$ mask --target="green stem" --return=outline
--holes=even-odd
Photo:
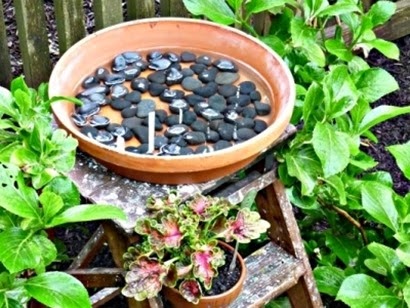
[[[229,266],[229,271],[228,271],[229,273],[233,272],[234,268],[235,270],[236,265],[236,261],[238,253],[239,243],[240,242],[236,241],[235,247],[232,260]]]

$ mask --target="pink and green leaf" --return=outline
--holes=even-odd
[[[122,290],[122,294],[127,297],[134,297],[138,302],[148,298],[153,298],[161,291],[164,280],[166,277],[169,269],[157,260],[142,256],[130,265],[130,271],[128,271],[125,277],[126,286]]]
[[[191,302],[197,305],[202,295],[202,292],[200,284],[195,280],[191,279],[188,280],[184,280],[181,284],[179,288],[179,291],[182,296],[189,302]]]
[[[193,265],[193,270],[194,276],[204,283],[204,287],[207,289],[210,289],[212,285],[212,279],[217,273],[216,269],[214,269],[213,264],[214,253],[212,249],[206,249],[199,250],[192,254],[191,258]]]
[[[167,248],[176,248],[180,247],[183,236],[184,236],[180,229],[177,217],[172,214],[162,217],[161,222],[162,223],[157,225],[157,230],[152,230],[150,236],[149,234],[151,244],[158,249]]]
[[[170,191],[165,197],[161,198],[153,197],[149,197],[146,204],[147,208],[158,211],[162,210],[174,212],[177,210],[177,206],[181,203],[181,199],[177,192],[173,191]]]
[[[145,219],[140,219],[136,221],[135,232],[138,234],[142,235],[146,235],[150,234],[151,230],[151,222],[149,218],[143,218]]]
[[[271,226],[268,222],[260,218],[259,213],[250,210],[245,208],[238,211],[237,216],[229,219],[226,225],[226,230],[224,234],[225,238],[228,242],[234,240],[236,240],[241,243],[249,243],[253,239],[259,238],[261,234],[267,230]]]

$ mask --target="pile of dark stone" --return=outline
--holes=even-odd
[[[83,134],[104,144],[119,147],[123,146],[126,151],[141,154],[172,155],[184,155],[206,153],[227,148],[236,144],[250,139],[266,129],[268,125],[261,117],[268,115],[272,112],[270,102],[262,102],[262,96],[254,82],[247,80],[235,84],[240,78],[238,66],[234,61],[224,58],[214,59],[207,55],[197,55],[188,51],[180,53],[153,51],[144,56],[137,52],[127,51],[115,57],[111,64],[111,68],[101,67],[97,68],[94,74],[85,78],[82,83],[83,90],[76,96],[84,103],[81,107],[77,107],[71,118]],[[107,117],[100,114],[101,108],[111,108],[122,115],[122,123],[114,123]],[[149,146],[149,113],[156,116],[151,118],[151,125],[155,126],[156,135],[153,140],[153,145]],[[135,137],[139,142],[139,146],[124,146],[124,142]],[[156,98],[168,105],[168,110],[157,108]],[[143,71],[146,77],[141,77]],[[148,92],[150,96],[143,95]]]

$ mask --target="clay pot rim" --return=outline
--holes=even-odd
[[[64,68],[64,59],[69,58],[70,54],[75,54],[76,50],[80,48],[96,37],[103,35],[107,32],[114,31],[121,28],[128,27],[140,24],[173,23],[183,23],[202,24],[228,31],[252,41],[268,52],[280,65],[289,81],[293,83],[294,79],[289,69],[286,64],[274,51],[261,41],[235,28],[218,24],[213,22],[188,18],[168,17],[157,17],[125,22],[105,28],[87,36],[68,49],[54,68],[50,77],[49,92],[50,97],[60,95],[62,93],[53,93],[54,88],[53,83],[59,79],[57,77]],[[296,94],[296,88],[290,86],[288,100],[282,104],[282,107],[274,121],[269,125],[267,129],[250,139],[241,143],[236,144],[231,147],[214,152],[193,155],[167,156],[160,156],[161,161],[182,164],[187,158],[191,161],[204,164],[204,159],[208,160],[211,159],[213,163],[217,162],[217,158],[228,154],[232,155],[236,152],[240,153],[244,159],[263,153],[269,146],[269,144],[264,148],[254,151],[252,145],[272,134],[279,128],[289,122],[293,110]],[[141,164],[158,161],[158,157],[152,155],[131,153],[126,151],[119,151],[107,145],[102,144],[81,134],[79,130],[70,130],[70,134],[74,135],[79,142],[89,143],[104,150],[107,154],[112,153],[123,155],[130,158],[138,158]],[[207,169],[199,167],[184,171],[197,171]],[[216,163],[216,167],[223,167],[223,165]],[[56,113],[57,122],[61,123]],[[151,170],[148,164],[146,171]],[[56,110],[56,107],[53,108],[53,104],[51,109]],[[54,103],[60,104],[64,101]],[[166,171],[172,173],[171,169]],[[156,169],[152,171],[158,172]],[[175,172],[180,172],[176,169]]]
[[[213,301],[231,294],[235,292],[237,288],[241,288],[241,285],[242,287],[247,276],[247,270],[245,262],[243,258],[239,252],[238,252],[237,256],[237,260],[239,261],[241,268],[241,273],[239,278],[237,282],[228,290],[222,293],[215,295],[209,295],[211,296],[204,295],[199,299],[201,300],[206,300]],[[225,242],[219,240],[218,243],[220,245],[231,250],[233,254],[235,249],[232,246]],[[180,294],[179,290],[175,288],[165,287],[172,292]]]

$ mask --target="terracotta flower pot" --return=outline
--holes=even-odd
[[[217,295],[211,296],[203,296],[200,300],[198,304],[194,304],[189,302],[181,295],[177,289],[173,288],[163,287],[163,293],[166,299],[171,303],[173,308],[210,308],[208,307],[217,308],[221,308],[228,307],[240,294],[242,290],[244,282],[246,278],[247,272],[245,263],[242,257],[238,253],[237,258],[238,262],[239,261],[241,269],[241,274],[236,284],[231,288],[225,292]],[[233,252],[234,248],[227,244],[223,242],[218,243],[225,248]]]
[[[295,97],[295,88],[292,76],[284,61],[268,47],[255,38],[233,28],[218,25],[210,22],[191,19],[175,18],[153,18],[124,23],[107,28],[88,36],[69,49],[61,58],[53,70],[49,84],[49,97],[60,95],[74,96],[81,91],[81,83],[85,77],[94,73],[97,67],[109,65],[115,56],[125,51],[134,50],[144,53],[155,50],[179,52],[188,50],[198,54],[207,54],[215,58],[227,58],[236,62],[240,70],[241,80],[252,80],[263,95],[266,96],[272,107],[271,114],[263,118],[268,124],[268,128],[256,136],[246,141],[223,150],[199,155],[163,156],[135,154],[104,145],[83,135],[71,119],[74,108],[73,104],[65,102],[54,103],[52,107],[57,123],[79,141],[79,148],[93,157],[107,167],[117,173],[133,179],[165,184],[196,183],[218,178],[234,172],[250,163],[282,134],[289,122],[293,109]]]

